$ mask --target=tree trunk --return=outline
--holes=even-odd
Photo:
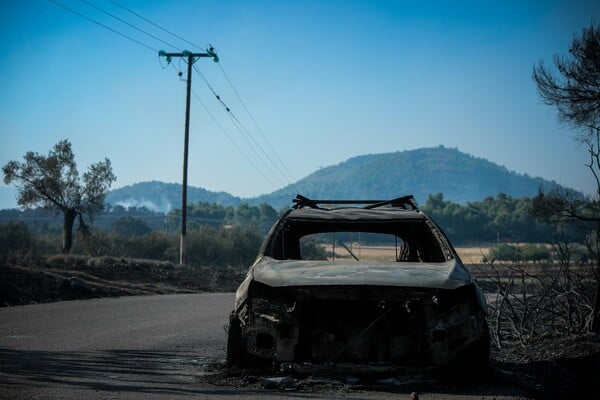
[[[67,208],[64,212],[63,235],[63,242],[62,251],[65,255],[70,252],[72,245],[72,241],[73,227],[74,223],[77,213],[73,208]]]

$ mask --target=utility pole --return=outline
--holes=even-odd
[[[184,145],[183,173],[182,194],[181,221],[180,252],[179,264],[184,264],[186,227],[187,207],[187,181],[188,159],[189,130],[190,108],[190,102],[192,75],[192,68],[195,61],[200,58],[207,57],[213,58],[213,62],[218,62],[219,58],[215,52],[213,47],[208,47],[206,53],[193,53],[186,50],[180,53],[168,53],[163,50],[159,51],[159,56],[166,58],[167,63],[170,63],[173,57],[187,58],[187,90],[186,103],[185,122]]]

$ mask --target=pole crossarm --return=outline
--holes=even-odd
[[[205,53],[194,53],[186,50],[177,53],[169,52],[162,50],[159,51],[159,57],[165,57],[167,62],[170,63],[172,58],[179,57],[184,57],[192,60],[192,62],[195,62],[197,58],[213,58],[213,62],[219,62],[219,58],[218,56],[212,47],[209,47]]]

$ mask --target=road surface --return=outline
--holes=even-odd
[[[226,341],[225,327],[233,300],[233,294],[229,293],[211,294],[142,296],[71,301],[0,309],[0,399],[193,399],[213,398],[217,399],[312,398],[389,399],[408,398],[409,388],[399,391],[341,391],[324,389],[295,392],[284,392],[264,389],[258,385],[238,387],[209,384],[204,377],[224,361]],[[450,394],[437,392],[421,394],[421,399],[453,398],[457,399],[506,398],[520,398],[516,388],[488,386],[462,388]]]

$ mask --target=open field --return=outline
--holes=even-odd
[[[459,256],[465,264],[480,264],[483,262],[483,258],[489,254],[489,245],[484,247],[457,247],[456,250]]]
[[[388,261],[394,261],[396,250],[395,246],[379,245],[360,245],[356,243],[348,243],[347,246],[358,259],[365,260]],[[483,247],[456,247],[457,253],[465,264],[481,264],[484,257],[488,255],[490,247],[486,246]],[[339,259],[351,259],[349,252],[343,247],[339,245],[335,247],[335,257]],[[333,249],[331,244],[327,244],[322,246],[328,255],[328,259],[331,259],[331,255]]]

